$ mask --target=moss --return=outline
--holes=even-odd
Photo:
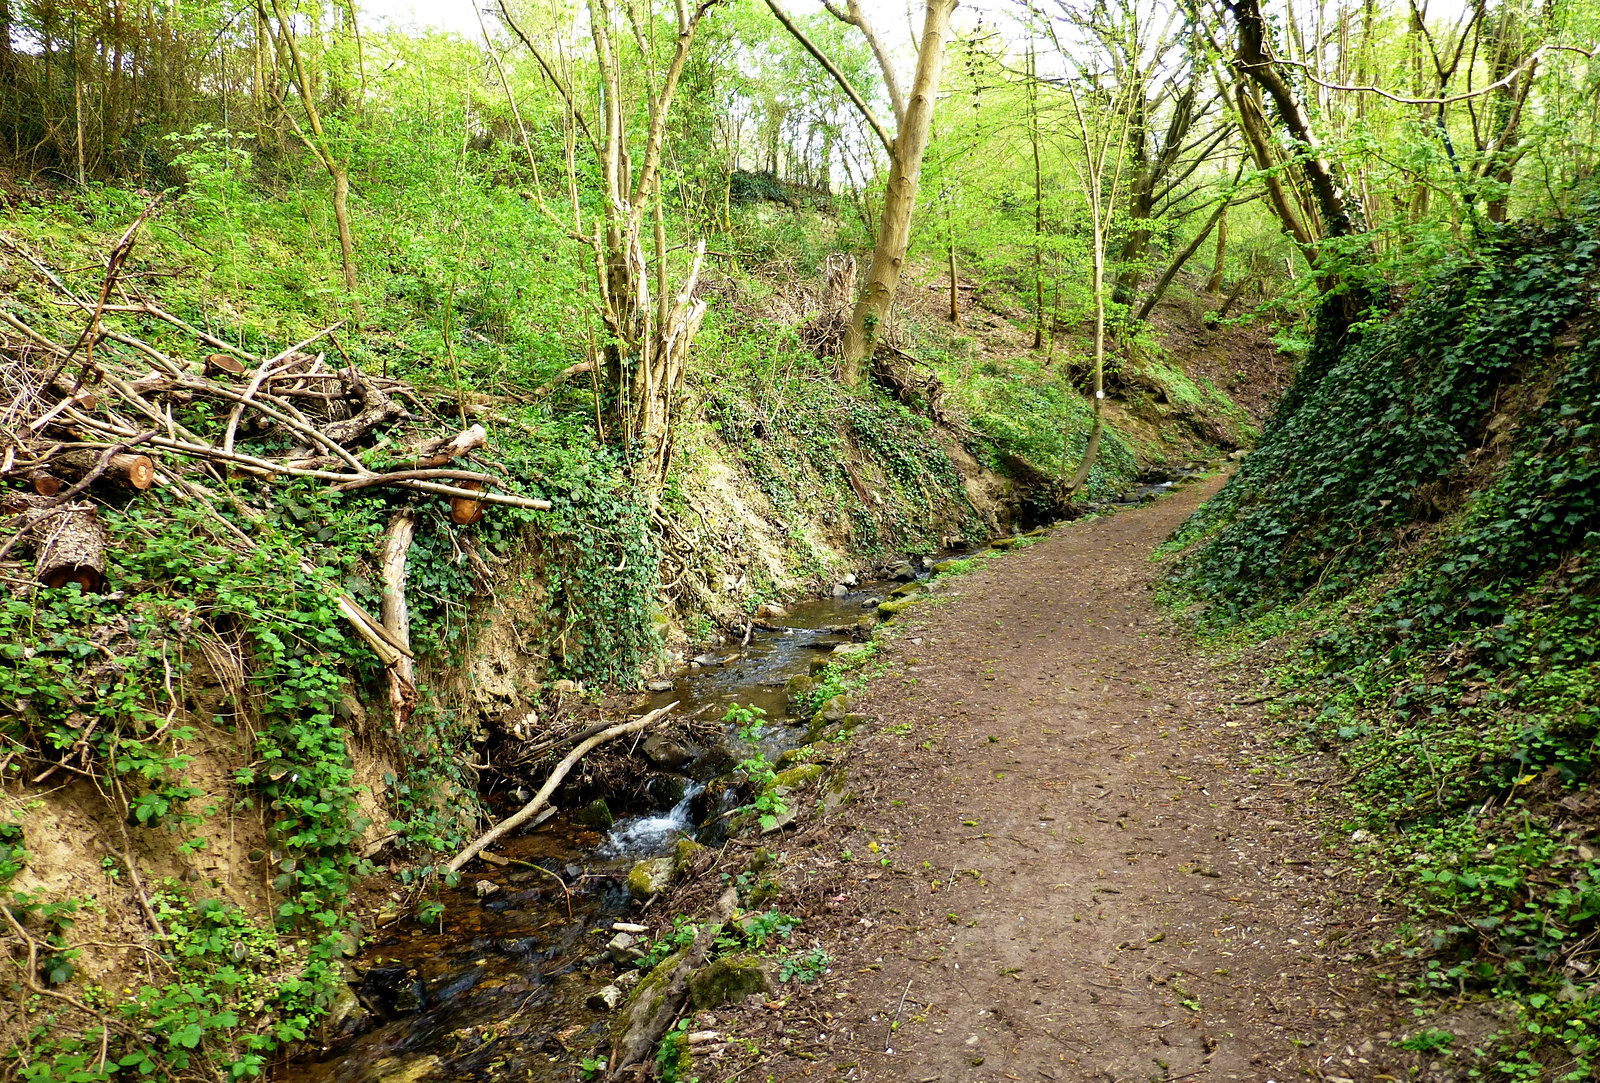
[[[662,857],[640,861],[631,868],[627,878],[627,885],[630,893],[634,898],[642,900],[647,899],[663,891],[671,882],[674,872],[674,859]]]
[[[884,602],[877,607],[877,612],[880,617],[889,618],[897,615],[908,609],[918,601],[918,597],[913,596]]]
[[[765,789],[770,791],[782,788],[792,791],[821,776],[825,769],[825,765],[820,763],[804,763],[777,773]]]
[[[712,1009],[727,1003],[735,1003],[752,994],[771,995],[775,990],[775,984],[767,964],[758,958],[748,955],[734,955],[718,959],[693,972],[688,979],[691,1006],[696,1010]]]

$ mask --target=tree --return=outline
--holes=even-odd
[[[359,286],[354,242],[349,219],[350,180],[347,160],[338,153],[324,126],[312,79],[291,18],[285,15],[282,0],[270,0],[270,16],[267,0],[257,0],[258,25],[268,30],[275,47],[275,56],[285,56],[306,118],[306,125],[302,126],[288,108],[281,83],[274,79],[267,83],[281,114],[301,141],[328,173],[333,183],[332,202],[339,239],[344,283],[347,294],[355,301]]]
[[[944,50],[957,0],[927,0],[916,68],[909,97],[902,96],[894,66],[855,0],[843,11],[830,2],[830,13],[862,30],[878,59],[897,122],[893,138],[849,79],[811,40],[775,0],[766,1],[776,17],[839,83],[882,143],[889,156],[888,179],[868,271],[844,338],[842,362],[844,383],[853,387],[862,380],[862,363],[872,356],[879,330],[889,318],[909,248],[913,212],[925,153],[931,134],[935,103],[941,80]]]
[[[601,177],[603,209],[589,231],[583,227],[575,174],[568,170],[575,221],[569,235],[593,249],[602,317],[608,333],[604,369],[613,419],[636,484],[650,500],[658,496],[671,464],[674,411],[679,407],[689,348],[707,309],[694,294],[706,247],[702,240],[681,287],[673,294],[668,283],[668,250],[661,199],[661,166],[669,114],[700,23],[718,0],[704,0],[692,7],[680,0],[672,8],[670,50],[663,65],[651,43],[657,11],[625,1],[620,10],[613,0],[586,0],[600,99],[593,108],[580,98],[552,55],[523,30],[504,0],[498,0],[503,21],[526,46],[565,103],[575,126],[583,132]],[[646,115],[642,149],[636,168],[624,87],[633,81],[635,63],[642,68]],[[644,254],[644,220],[652,210],[654,276]]]

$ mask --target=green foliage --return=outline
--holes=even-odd
[[[1576,1080],[1600,1068],[1594,938],[1600,931],[1600,866],[1581,827],[1600,761],[1600,453],[1600,342],[1584,331],[1592,325],[1600,260],[1600,206],[1591,203],[1583,216],[1548,232],[1502,232],[1486,245],[1484,260],[1456,265],[1413,287],[1405,307],[1385,323],[1373,323],[1305,385],[1231,484],[1179,532],[1179,542],[1201,541],[1168,586],[1168,599],[1209,606],[1200,619],[1214,633],[1251,621],[1260,636],[1294,630],[1300,646],[1279,680],[1308,687],[1318,710],[1304,720],[1308,739],[1338,748],[1349,773],[1345,792],[1359,825],[1374,836],[1367,859],[1392,873],[1413,924],[1385,949],[1408,967],[1407,987],[1419,1003],[1464,993],[1499,1001],[1508,1029],[1484,1043],[1484,1056],[1504,1076],[1535,1078],[1564,1062]],[[1437,1050],[1439,1032],[1423,1031],[1406,1048]]]
[[[831,956],[820,947],[814,947],[801,952],[789,953],[786,948],[779,952],[779,977],[783,982],[794,981],[808,983],[823,975],[832,962]]]

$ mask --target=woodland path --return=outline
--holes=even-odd
[[[931,1081],[1236,1079],[1383,1078],[1389,1035],[1363,949],[1389,919],[1364,902],[1339,848],[1316,837],[1312,802],[1332,796],[1314,764],[1285,761],[1257,707],[1261,682],[1251,663],[1207,659],[1154,608],[1148,588],[1160,572],[1150,553],[1223,479],[1214,478],[1143,507],[1058,529],[1046,540],[953,583],[950,603],[919,606],[885,652],[889,669],[866,690],[861,708],[881,723],[851,756],[850,781],[864,798],[833,815],[834,836],[794,840],[808,845],[833,971],[768,1023],[761,1063],[742,1065],[741,1078]]]

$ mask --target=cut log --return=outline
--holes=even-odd
[[[438,467],[473,450],[484,447],[487,442],[487,432],[483,425],[474,425],[453,436],[441,437],[426,441],[416,448],[411,463],[414,468],[423,469]]]
[[[98,593],[104,584],[107,533],[93,504],[82,503],[47,510],[33,518],[30,525],[37,554],[36,578],[44,587],[59,588],[77,582],[84,593]]]
[[[129,453],[121,453],[112,456],[100,478],[125,487],[143,491],[150,488],[155,480],[155,467],[152,459],[148,456]],[[91,450],[67,452],[50,460],[50,466],[53,471],[71,480],[80,480],[95,469],[99,462],[101,453]]]
[[[205,358],[205,374],[210,377],[236,379],[244,376],[247,371],[246,365],[237,358],[221,353],[212,353]]]
[[[380,617],[384,628],[397,640],[409,649],[409,613],[405,593],[407,555],[415,533],[416,515],[411,509],[402,509],[392,516],[384,533],[382,548]],[[402,655],[387,666],[390,703],[395,715],[397,730],[403,727],[415,707],[417,699],[414,664],[412,658]]]
[[[453,523],[463,526],[477,523],[484,517],[483,501],[456,496],[451,496],[450,501],[450,516]],[[462,482],[460,488],[479,492],[483,487],[481,482]]]
[[[51,497],[59,493],[63,487],[63,482],[58,478],[43,470],[34,470],[29,479],[34,492],[43,497]]]

